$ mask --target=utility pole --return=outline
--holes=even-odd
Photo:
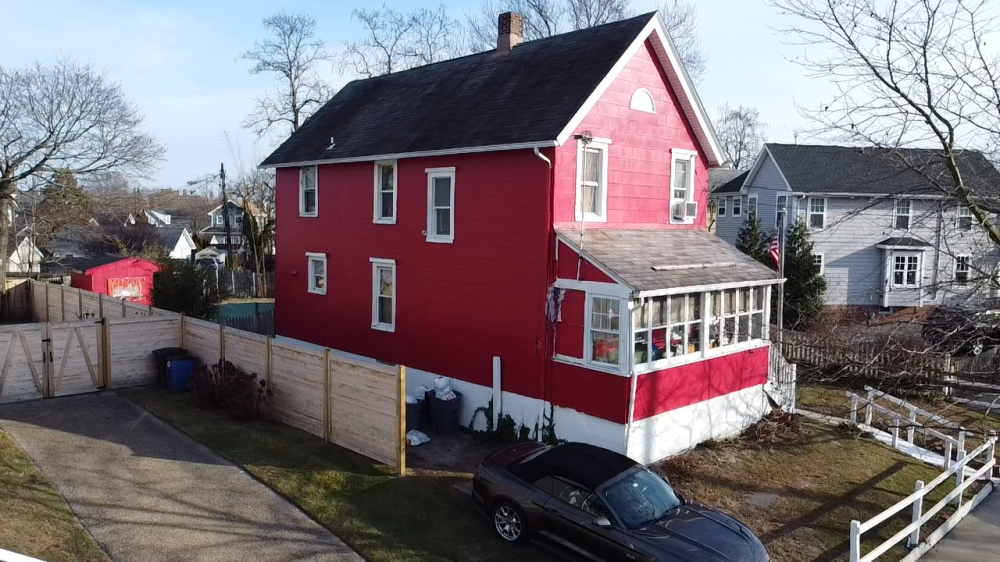
[[[229,214],[228,201],[226,193],[226,178],[223,162],[220,166],[220,177],[222,205],[222,213],[224,221],[224,225],[226,238],[226,260],[225,267],[231,269],[231,261],[233,258],[233,248],[231,227]]]

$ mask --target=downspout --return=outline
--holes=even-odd
[[[625,440],[624,456],[629,456],[629,447],[634,417],[635,403],[637,384],[637,374],[635,368],[634,356],[630,362],[629,368],[630,386],[630,392],[628,406]],[[632,316],[631,304],[635,299],[635,294],[629,295],[629,329],[631,333],[629,344],[634,355],[634,341],[635,334],[634,323]]]
[[[546,233],[547,237],[546,246],[546,283],[545,306],[548,307],[548,293],[555,281],[555,245],[554,220],[554,168],[552,160],[542,154],[538,147],[534,147],[534,155],[547,164],[550,171],[546,174],[546,212],[547,218]],[[552,342],[555,336],[554,322],[550,322],[543,308],[543,315],[545,323],[543,351],[541,400],[539,406],[539,431],[537,437],[540,442],[543,438],[545,419],[545,405],[550,402],[551,356],[554,351]],[[554,419],[549,422],[554,424]]]

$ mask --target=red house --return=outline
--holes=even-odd
[[[152,305],[151,296],[153,284],[153,275],[161,269],[160,265],[148,260],[137,258],[125,258],[118,256],[104,256],[83,261],[74,265],[71,274],[71,286],[125,300],[145,305]]]
[[[535,41],[521,42],[523,21],[517,13],[500,15],[497,50],[350,83],[262,163],[277,173],[277,333],[285,336],[408,366],[407,386],[431,386],[436,375],[448,376],[463,395],[462,422],[469,423],[476,409],[490,404],[529,429],[550,427],[558,438],[599,444],[648,463],[711,438],[732,436],[768,410],[763,387],[768,377],[767,327],[774,273],[706,231],[708,169],[725,161],[714,131],[657,13]]]

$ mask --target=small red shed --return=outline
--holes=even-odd
[[[151,305],[151,296],[153,284],[153,275],[161,269],[160,264],[140,258],[125,258],[118,256],[105,256],[80,262],[73,267],[70,286],[145,305]]]

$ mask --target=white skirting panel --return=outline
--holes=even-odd
[[[763,385],[757,385],[746,389],[680,408],[634,422],[628,440],[626,454],[640,463],[647,464],[679,453],[710,439],[725,439],[738,435],[749,426],[762,418],[770,409],[763,391]]]

